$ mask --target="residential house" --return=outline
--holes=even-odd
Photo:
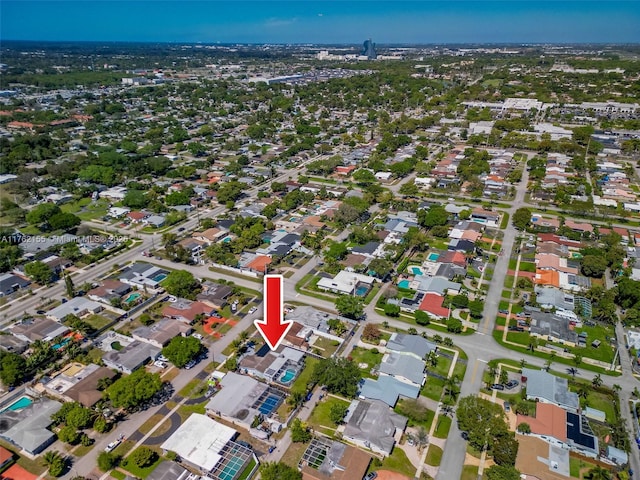
[[[184,323],[175,321],[168,318],[164,318],[149,326],[142,326],[135,329],[131,332],[132,337],[136,340],[150,344],[161,349],[167,345],[172,339],[178,336],[187,336],[194,330],[189,326]]]
[[[119,275],[119,280],[124,283],[131,285],[137,288],[150,287],[148,288],[156,289],[160,287],[160,282],[168,276],[169,272],[151,264],[140,262],[136,262],[122,269]]]
[[[541,439],[571,451],[593,458],[599,455],[598,440],[591,429],[587,418],[578,413],[569,412],[558,406],[553,404],[537,403],[535,418],[522,415],[517,415],[517,423],[528,423],[531,428],[531,434]]]
[[[405,429],[407,424],[407,419],[391,410],[387,404],[378,400],[353,400],[344,419],[345,427],[343,434],[344,439],[360,447],[368,449],[385,456],[390,455],[397,440]]]
[[[232,294],[233,290],[230,286],[208,281],[202,282],[202,291],[196,296],[196,300],[206,304],[216,309],[222,309],[227,304],[227,300]]]
[[[340,294],[345,294],[350,295],[355,293],[363,297],[362,291],[365,294],[372,288],[375,281],[375,278],[353,272],[349,272],[342,270],[333,279],[325,278],[321,278],[317,283],[318,288]]]
[[[30,343],[39,340],[47,342],[71,332],[66,326],[47,318],[42,318],[38,319],[28,318],[15,323],[11,328],[12,333],[18,338]]]
[[[205,243],[208,245],[219,242],[223,239],[228,235],[228,231],[223,230],[219,228],[213,227],[200,232],[194,232],[192,235],[193,238],[197,240]]]
[[[13,353],[20,354],[24,353],[28,348],[29,342],[16,336],[12,334],[6,334],[4,335],[0,335],[0,349],[9,352]]]
[[[575,413],[579,412],[580,405],[577,393],[569,391],[567,379],[555,376],[543,370],[539,370],[528,368],[522,368],[522,380],[526,385],[527,399],[543,403],[550,403],[569,411]]]
[[[136,340],[120,350],[112,350],[104,354],[102,360],[107,367],[129,374],[138,369],[150,360],[156,360],[162,349],[150,344]]]
[[[131,291],[131,286],[115,279],[105,279],[100,286],[92,289],[87,292],[87,297],[92,300],[105,303],[110,305],[113,300],[121,299],[125,295]]]
[[[17,275],[13,273],[5,273],[0,275],[0,297],[7,296],[21,289],[25,288],[31,284],[31,281],[24,277]]]
[[[302,456],[299,466],[302,473],[302,480],[351,480],[365,478],[372,457],[363,451],[340,442],[322,438],[313,438]]]
[[[177,301],[164,306],[161,313],[166,317],[180,321],[188,324],[192,324],[198,316],[202,316],[206,317],[211,316],[215,309],[209,305],[199,301],[193,301],[181,298],[180,297]]]
[[[251,350],[241,357],[239,364],[240,371],[254,377],[262,379],[272,383],[277,383],[289,386],[304,366],[304,353],[295,349],[281,345],[276,351],[271,350],[266,344],[256,351]],[[282,380],[286,374],[286,382]],[[295,373],[287,375],[286,372]]]
[[[20,448],[30,455],[37,455],[58,438],[49,428],[52,422],[51,418],[63,405],[59,402],[43,398],[34,401],[23,409],[17,410],[5,409],[0,414],[0,438]]]
[[[530,335],[543,338],[546,340],[569,346],[575,346],[578,342],[578,335],[573,329],[569,318],[549,313],[532,311],[531,314],[530,331]],[[565,312],[573,315],[577,318],[573,312]]]
[[[103,310],[105,305],[86,297],[75,297],[46,313],[47,317],[58,322],[62,321],[69,315],[73,315],[80,317],[91,313],[95,314]]]

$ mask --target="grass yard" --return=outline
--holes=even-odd
[[[103,328],[114,321],[109,318],[98,314],[95,314],[88,317],[84,320],[97,330],[99,330]]]
[[[390,456],[387,457],[383,460],[381,469],[384,469],[397,472],[407,476],[412,479],[416,472],[416,468],[411,463],[403,450],[399,448],[394,448]]]
[[[132,474],[136,477],[144,480],[148,476],[151,474],[164,458],[163,458],[161,454],[161,450],[157,447],[148,447],[155,451],[158,455],[157,460],[152,464],[146,467],[142,468],[139,467],[132,462],[131,461],[125,462],[126,464],[121,466],[126,470]]]
[[[536,269],[536,264],[531,262],[521,262],[520,265],[519,270],[525,272],[535,273]]]
[[[442,458],[443,452],[441,448],[435,445],[430,445],[427,453],[426,460],[426,464],[433,466],[439,466]]]
[[[282,462],[296,469],[301,458],[309,443],[293,443],[293,441],[281,459],[281,463]]]
[[[330,419],[330,414],[331,410],[334,405],[340,405],[347,407],[351,404],[347,401],[332,397],[326,397],[317,404],[309,418],[308,422],[315,427],[320,427],[323,431],[327,429],[334,431],[337,425]]]
[[[421,392],[421,395],[436,401],[440,401],[444,387],[444,381],[440,379],[433,377],[428,377],[426,383]]]
[[[339,342],[335,340],[331,340],[324,337],[318,337],[313,344],[312,347],[316,348],[320,351],[320,355],[326,358],[329,357],[335,353],[339,346]]]
[[[383,355],[376,349],[368,349],[355,346],[349,356],[357,365],[363,364],[367,364],[367,368],[360,368],[364,377],[373,378],[375,377],[370,373],[371,369],[380,365]]]
[[[298,377],[296,378],[291,387],[291,392],[297,391],[305,393],[306,392],[312,376],[313,370],[320,360],[312,357],[307,357],[305,361],[305,367]]]
[[[589,387],[589,393],[586,400],[586,404],[590,407],[603,411],[606,415],[606,419],[608,423],[614,422],[616,418],[615,410],[612,397],[604,393],[599,392]]]
[[[253,470],[256,465],[256,462],[252,457],[249,463],[238,479],[239,480],[244,480],[248,479]]]
[[[468,465],[464,465],[463,468],[462,474],[460,478],[460,480],[477,480],[478,474],[478,466]]]
[[[438,418],[436,427],[434,431],[434,437],[439,438],[446,439],[448,435],[451,425],[452,419],[448,416],[444,415],[440,415]]]

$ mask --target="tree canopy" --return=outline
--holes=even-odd
[[[179,297],[194,300],[201,289],[200,283],[195,278],[192,273],[185,270],[177,270],[171,272],[162,283],[162,285],[169,294]]]
[[[475,448],[479,450],[484,449],[486,445],[492,444],[495,438],[506,433],[507,429],[504,412],[499,404],[495,404],[485,399],[475,396],[468,396],[460,399],[456,413],[460,429],[467,432],[469,443]]]
[[[184,367],[187,363],[196,357],[201,353],[203,347],[199,340],[192,336],[186,337],[178,336],[173,338],[167,346],[162,349],[162,354],[177,367],[180,368]]]
[[[364,311],[363,306],[362,300],[360,298],[349,295],[342,295],[337,298],[335,302],[336,308],[340,314],[344,316],[349,318],[356,319],[362,317]]]
[[[281,462],[276,463],[274,462],[268,462],[260,465],[260,472],[262,480],[302,480],[302,474],[300,471]]]
[[[531,209],[524,207],[522,207],[517,209],[514,213],[512,218],[512,222],[515,227],[520,230],[524,230],[528,227],[531,222]]]
[[[122,377],[112,384],[106,391],[109,399],[115,407],[122,407],[126,409],[131,409],[139,406],[153,397],[162,388],[162,382],[159,375],[155,373],[149,373],[143,369],[134,371],[131,375]]]
[[[340,357],[338,358],[330,358],[321,360],[314,368],[312,375],[312,381],[326,386],[329,392],[342,395],[351,398],[356,395],[358,388],[358,384],[362,377],[360,371],[354,362],[345,358]]]

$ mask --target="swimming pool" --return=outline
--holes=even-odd
[[[297,372],[293,369],[287,369],[284,374],[284,376],[283,374],[279,380],[279,381],[284,384],[288,384],[292,382],[292,381],[295,377]]]
[[[356,292],[355,292],[357,296],[364,297],[368,293],[369,289],[367,286],[359,286],[357,287],[356,288]]]
[[[160,282],[164,280],[167,276],[167,274],[163,273],[161,273],[152,278],[154,281],[159,283]]]
[[[401,288],[408,289],[410,288],[410,281],[405,279],[398,282],[398,286]]]
[[[0,413],[1,413],[7,410],[16,411],[21,410],[29,406],[33,403],[33,401],[30,397],[24,396],[13,402],[13,403],[7,407],[1,410]]]
[[[244,465],[246,463],[242,457],[231,457],[221,471],[218,476],[222,480],[233,480]]]
[[[422,269],[418,266],[411,266],[410,268],[412,273],[415,275],[422,275],[423,273]]]
[[[65,338],[64,340],[59,343],[53,345],[52,347],[54,350],[58,350],[62,348],[68,344],[71,340],[71,338]]]
[[[438,253],[433,252],[428,254],[428,260],[434,262],[439,258],[440,254]]]
[[[281,398],[276,395],[269,395],[262,403],[258,408],[258,411],[264,415],[267,416],[277,409],[281,402]]]
[[[130,303],[135,301],[142,296],[141,295],[141,294],[137,292],[132,292],[124,301],[124,303]]]

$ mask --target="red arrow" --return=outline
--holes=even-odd
[[[254,324],[272,350],[276,350],[292,325],[292,321],[283,321],[283,279],[282,275],[265,275],[264,280],[264,320],[255,320]]]

